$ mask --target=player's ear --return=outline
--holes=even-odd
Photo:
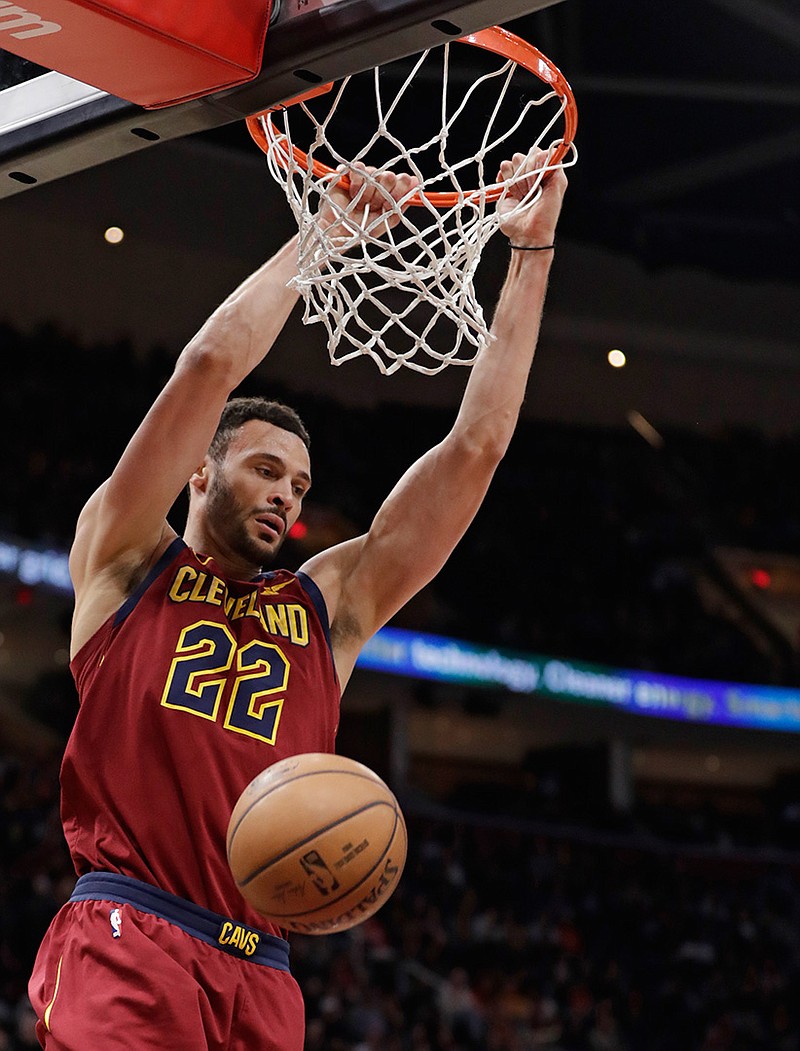
[[[208,485],[210,473],[210,463],[207,456],[193,473],[189,480],[189,488],[199,493],[206,491]]]

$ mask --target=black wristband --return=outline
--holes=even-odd
[[[516,245],[510,242],[509,243],[509,247],[514,250],[531,251],[543,251],[550,250],[555,248],[555,243],[544,246],[524,246]]]

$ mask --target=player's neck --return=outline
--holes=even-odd
[[[251,580],[262,572],[262,566],[251,561],[226,545],[219,542],[206,531],[199,529],[190,522],[184,532],[184,539],[188,546],[197,554],[202,557],[210,557],[223,577],[228,579]]]

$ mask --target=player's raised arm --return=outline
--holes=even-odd
[[[514,211],[514,199],[499,203],[502,230],[512,244],[509,270],[498,304],[492,329],[494,338],[480,353],[471,372],[454,426],[444,440],[421,458],[403,476],[380,509],[367,534],[313,558],[306,567],[326,596],[332,623],[332,639],[340,677],[344,683],[362,646],[397,610],[436,575],[471,522],[482,501],[495,470],[506,451],[516,425],[537,341],[551,260],[555,230],[567,181],[562,169],[545,178],[540,198],[528,209]],[[526,160],[518,154],[500,170],[505,179]],[[543,163],[543,155],[537,154],[527,162],[532,169]],[[512,191],[521,199],[528,187],[525,181]]]
[[[296,237],[249,277],[219,307],[182,352],[172,375],[125,450],[110,478],[93,494],[80,516],[70,558],[70,568],[76,593],[76,611],[73,623],[73,652],[114,611],[176,535],[165,520],[170,508],[187,481],[204,460],[228,396],[269,352],[298,298],[295,290],[287,286],[296,273]],[[412,184],[411,177],[382,173],[377,178],[389,196],[399,200]],[[362,201],[373,213],[387,210],[387,197],[375,187],[366,186]],[[336,214],[327,204],[316,219],[336,236]],[[351,175],[350,195],[358,193],[363,181],[358,172]],[[387,225],[398,221],[394,214]]]
[[[296,245],[290,241],[223,302],[181,353],[173,373],[126,448],[114,472],[89,501],[81,515],[71,556],[71,570],[78,595],[87,576],[122,563],[131,567],[151,561],[164,536],[166,515],[188,478],[204,458],[227,397],[267,353],[286,320],[296,300],[296,293],[286,287],[294,272]]]

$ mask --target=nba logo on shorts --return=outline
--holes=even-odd
[[[110,921],[112,928],[112,936],[115,938],[120,938],[121,936],[122,917],[119,908],[114,908],[110,913]]]

